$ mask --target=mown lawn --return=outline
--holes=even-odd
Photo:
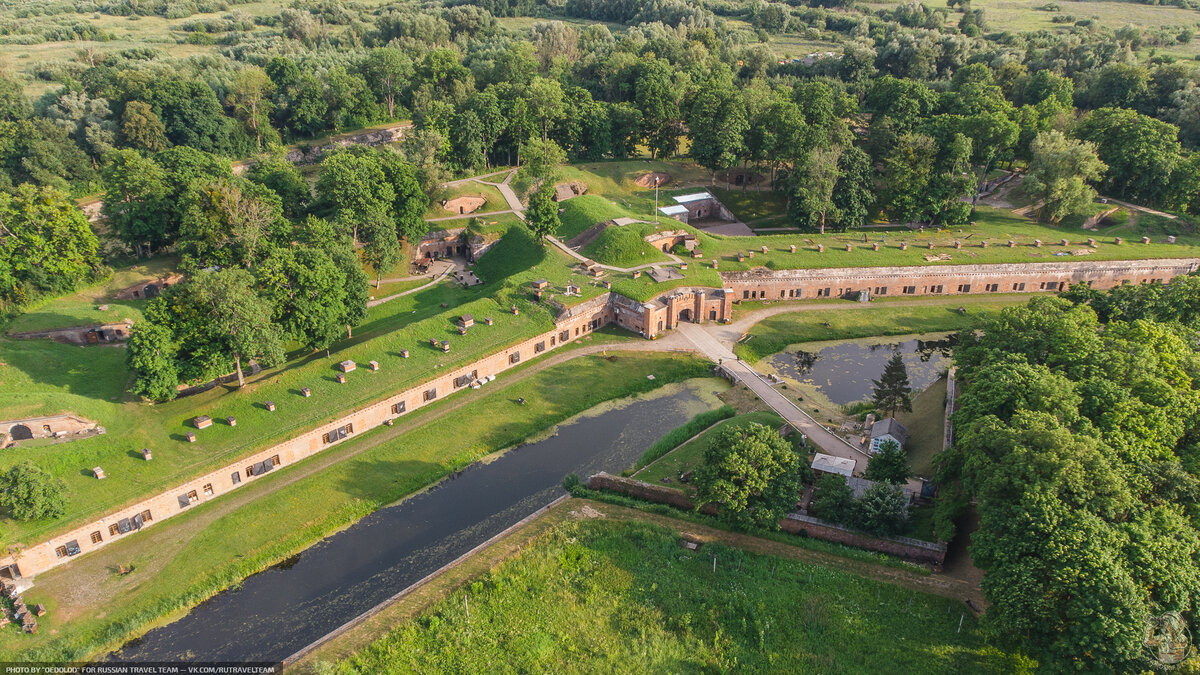
[[[1002,297],[958,298],[959,302],[931,300],[931,304],[922,306],[898,306],[893,302],[878,302],[866,307],[853,309],[827,309],[816,304],[807,309],[771,316],[754,325],[733,351],[750,364],[800,343],[813,341],[851,339],[872,336],[909,335],[960,330],[973,325],[980,315],[995,311],[1003,307],[1028,302],[1028,296],[1006,296]],[[956,311],[960,305],[967,309],[965,314]]]
[[[435,218],[459,215],[457,210],[451,211],[443,207],[443,202],[460,197],[482,197],[486,200],[483,205],[475,209],[472,213],[483,213],[508,210],[509,206],[497,188],[479,183],[469,182],[464,184],[444,189],[440,191],[430,205],[425,215],[426,218]]]
[[[1200,257],[1200,236],[1189,234],[1180,237],[1177,244],[1165,244],[1165,236],[1155,237],[1151,244],[1143,244],[1125,234],[1123,245],[1113,244],[1113,234],[1041,224],[1007,211],[979,207],[975,225],[919,231],[900,228],[890,231],[850,232],[821,235],[806,233],[769,234],[751,238],[722,236],[698,233],[706,261],[718,257],[721,270],[741,270],[763,267],[774,269],[813,269],[817,268],[1076,261]],[[755,257],[738,262],[737,253],[755,251]],[[1098,247],[1090,250],[1085,241],[1090,237],[1097,239]],[[1066,248],[1058,243],[1063,237],[1070,241]],[[872,243],[881,243],[879,252],[872,250]],[[962,242],[962,249],[954,249],[954,241]],[[1080,255],[1071,254],[1085,249],[1092,252]],[[1033,245],[1037,239],[1044,243],[1040,248]],[[798,246],[795,253],[789,252],[792,244]],[[818,244],[825,246],[823,252],[816,251]],[[761,252],[761,246],[769,247],[766,255]],[[1011,240],[1018,246],[1011,248],[1006,243]],[[907,250],[901,250],[901,243],[907,243]]]
[[[316,457],[282,469],[227,496],[208,501],[139,534],[121,539],[68,565],[41,574],[26,600],[46,604],[49,610],[35,636],[0,630],[0,658],[30,660],[79,660],[111,646],[169,613],[197,603],[219,590],[290,555],[335,530],[424,487],[486,455],[511,446],[536,433],[607,400],[653,390],[667,384],[708,375],[708,368],[698,359],[683,354],[620,353],[613,360],[587,355],[550,368],[509,385],[504,374],[493,387],[465,392],[414,412],[412,422],[402,417],[396,430],[381,428],[362,433]],[[275,491],[272,485],[291,480],[309,464],[358,453]],[[471,424],[447,424],[444,419],[423,421],[445,406],[462,405],[447,415],[472,420]],[[128,574],[118,574],[119,566],[134,569]],[[530,405],[512,405],[519,396]],[[264,495],[252,501],[243,495]]]
[[[738,188],[711,187],[707,190],[720,200],[742,222],[783,215],[787,204],[787,197],[781,192],[774,191],[742,190]],[[788,223],[779,223],[784,227]]]
[[[563,253],[539,247],[520,227],[502,240],[475,267],[484,284],[467,290],[449,282],[373,307],[351,338],[336,343],[330,353],[292,353],[287,363],[251,379],[244,389],[223,385],[201,394],[153,406],[130,400],[125,393],[132,376],[125,365],[125,350],[102,347],[75,347],[44,340],[0,339],[0,420],[70,412],[95,420],[107,429],[106,434],[66,443],[24,446],[0,456],[0,468],[28,459],[66,481],[69,500],[66,513],[61,519],[18,522],[6,517],[0,521],[0,544],[32,543],[158,491],[185,478],[216,467],[335,418],[348,411],[407,388],[552,327],[555,308],[532,301],[528,282],[541,276],[550,279],[554,291],[574,276]],[[198,433],[197,443],[185,442],[191,418],[203,414],[218,420],[234,415],[239,425],[231,428],[222,421]],[[382,365],[379,373],[360,367],[343,386],[335,381],[335,365],[346,358],[362,364],[374,359]],[[460,337],[452,318],[464,312],[495,319],[495,326],[479,326]],[[604,288],[581,282],[583,295],[572,302],[603,293]],[[451,342],[449,355],[429,347],[430,337]],[[105,469],[107,480],[97,481],[89,473],[95,465]],[[140,449],[152,448],[153,462],[141,460]],[[267,412],[262,404],[269,399],[277,404],[277,412]],[[301,387],[311,387],[312,398],[300,396]],[[521,311],[516,317],[508,309],[515,303]],[[410,349],[410,358],[401,358],[400,349]]]
[[[513,672],[575,672],[1008,673],[1029,670],[1029,664],[986,645],[978,624],[962,603],[906,589],[832,568],[708,543],[695,552],[681,548],[677,532],[656,524],[585,519],[557,525],[519,555],[428,609],[330,671],[337,673],[490,672],[500,664]]]
[[[672,482],[667,486],[687,489],[679,481],[679,475],[684,472],[696,469],[703,464],[703,456],[709,445],[714,434],[719,430],[730,426],[738,428],[754,423],[762,424],[776,428],[783,424],[783,419],[772,411],[759,411],[736,416],[717,423],[695,438],[688,441],[634,474],[635,479],[662,485],[662,478],[669,478]]]
[[[908,429],[910,436],[904,447],[909,457],[914,475],[932,478],[934,456],[942,450],[944,431],[945,402],[947,381],[944,377],[938,379],[931,385],[913,397],[913,412],[898,412],[896,418]]]
[[[562,241],[566,242],[598,223],[624,217],[641,219],[646,215],[639,215],[601,195],[585,194],[560,203],[560,216],[561,226],[555,236]]]

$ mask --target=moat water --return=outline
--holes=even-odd
[[[783,376],[811,386],[834,404],[844,405],[871,398],[873,391],[873,381],[881,376],[886,364],[897,350],[902,354],[914,392],[923,390],[935,381],[951,364],[951,351],[955,342],[955,335],[931,335],[898,341],[874,338],[868,340],[815,343],[808,349],[792,349],[770,356],[766,361]]]
[[[560,426],[554,436],[518,447],[490,461],[478,462],[427,491],[371,515],[271,569],[247,578],[240,587],[218,594],[177,621],[149,632],[108,657],[108,661],[280,661],[421,579],[562,495],[561,480],[572,472],[584,477],[602,470],[616,472],[631,466],[645,448],[698,412],[711,406],[695,388],[680,388],[675,393],[639,398],[636,403],[577,418]]]

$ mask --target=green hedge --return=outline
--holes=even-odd
[[[634,469],[639,470],[678,447],[691,438],[720,421],[736,416],[736,411],[731,405],[725,405],[720,408],[698,414],[686,423],[670,431],[647,449],[640,457],[635,465]]]

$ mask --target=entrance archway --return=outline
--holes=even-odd
[[[17,424],[10,428],[9,433],[11,439],[15,441],[18,440],[28,440],[33,438],[32,432],[28,426],[21,424]]]
[[[691,309],[682,309],[679,314],[679,322],[688,322],[692,320],[691,313]]]

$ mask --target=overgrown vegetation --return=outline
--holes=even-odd
[[[568,672],[736,669],[802,672],[817,668],[827,672],[874,672],[897,669],[927,672],[1010,672],[1023,666],[1020,660],[987,647],[973,618],[962,619],[963,630],[956,628],[963,612],[957,603],[821,566],[750,553],[711,542],[695,552],[680,548],[677,533],[657,525],[589,520],[559,524],[519,556],[442,601],[350,659],[329,669],[338,673],[440,672],[455,668],[487,669],[502,661],[518,669]],[[861,648],[844,649],[851,642]]]
[[[717,409],[700,413],[683,425],[674,428],[645,450],[634,466],[634,470],[639,470],[681,445],[688,440],[722,420],[730,418],[736,415],[736,411],[731,405],[725,405]]]

